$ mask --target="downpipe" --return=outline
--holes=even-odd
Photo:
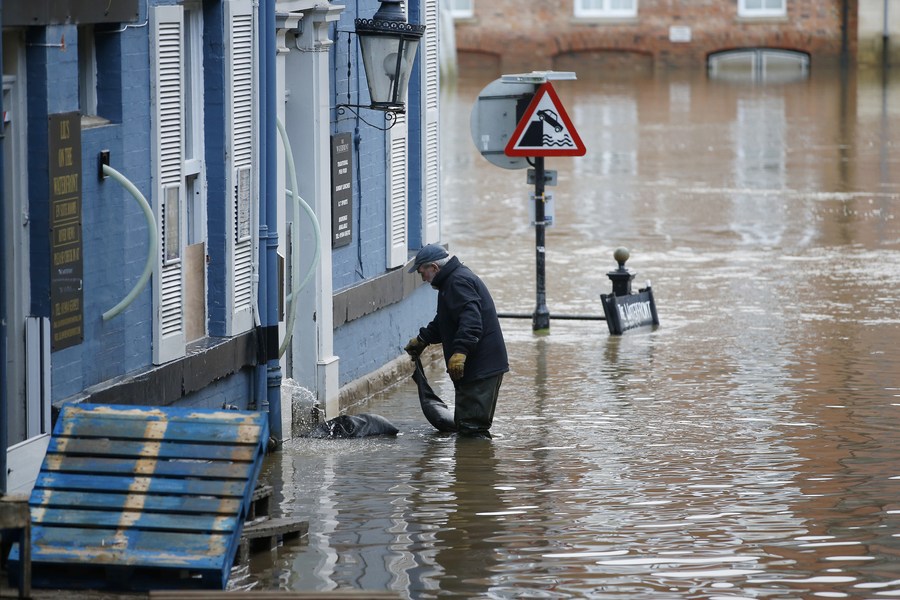
[[[260,262],[260,286],[258,290],[261,322],[259,330],[260,362],[257,367],[257,386],[258,410],[268,411],[270,431],[269,448],[280,446],[283,440],[281,400],[281,387],[282,377],[278,351],[278,272],[277,249],[278,245],[276,183],[277,171],[275,125],[277,110],[275,94],[275,59],[276,55],[275,32],[275,0],[261,0],[259,4],[260,42],[260,79],[263,83],[260,90],[260,122],[261,178],[260,195],[262,206],[260,212],[260,247],[265,240],[265,256]]]
[[[9,422],[7,408],[7,373],[6,369],[7,361],[7,316],[6,283],[5,225],[0,224],[0,420],[0,474],[0,496],[5,495],[7,491],[7,468],[8,432]],[[5,195],[5,184],[2,167],[0,169],[0,206],[7,206]],[[5,125],[0,118],[0,165],[5,165],[2,140],[5,135]],[[2,10],[0,10],[0,64],[3,64],[2,41]],[[0,115],[3,114],[2,94],[0,94]]]

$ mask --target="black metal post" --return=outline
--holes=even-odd
[[[536,307],[532,317],[533,331],[549,332],[550,316],[546,303],[545,278],[545,204],[544,194],[545,180],[544,157],[535,157],[535,233],[536,255]]]

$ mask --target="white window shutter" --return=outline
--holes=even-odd
[[[440,214],[441,210],[440,195],[440,161],[438,128],[439,130],[439,86],[440,76],[439,53],[439,11],[438,0],[425,0],[424,14],[426,28],[424,36],[424,50],[422,60],[422,70],[424,97],[423,104],[425,108],[422,125],[422,152],[423,178],[422,201],[423,225],[423,244],[440,242]]]
[[[185,356],[185,341],[183,299],[183,271],[181,258],[183,253],[185,213],[182,183],[182,170],[184,150],[183,126],[184,122],[183,105],[183,14],[181,6],[161,6],[151,8],[151,63],[152,175],[153,205],[156,215],[159,240],[153,287],[154,320],[153,333],[153,364],[160,364]]]
[[[226,113],[225,117],[227,174],[229,195],[229,217],[226,224],[227,289],[231,305],[226,330],[227,335],[236,335],[249,330],[254,325],[253,312],[255,294],[253,279],[258,223],[258,166],[254,151],[257,126],[256,95],[256,74],[254,69],[255,33],[253,7],[251,0],[232,0],[226,3]]]
[[[407,133],[408,127],[406,114],[397,113],[395,117],[396,123],[388,130],[387,141],[388,166],[387,177],[387,268],[394,268],[406,263],[408,256],[407,231],[408,214],[407,207],[407,176],[408,164]]]

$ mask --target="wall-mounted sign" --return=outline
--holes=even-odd
[[[49,151],[50,265],[50,295],[51,349],[55,351],[82,343],[84,336],[83,311],[82,204],[81,118],[78,112],[49,115]]]
[[[332,167],[331,171],[332,191],[332,248],[348,245],[352,239],[352,155],[351,151],[352,133],[343,133],[332,136],[331,141],[331,155]]]
[[[669,41],[675,43],[688,43],[692,41],[692,31],[690,26],[670,26],[669,31]]]

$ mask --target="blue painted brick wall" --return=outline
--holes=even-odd
[[[391,305],[379,311],[348,323],[334,330],[334,351],[340,358],[340,385],[345,385],[378,369],[403,353],[403,348],[410,339],[418,333],[419,328],[425,326],[434,316],[436,308],[436,291],[429,286],[423,284],[410,297],[399,303]]]
[[[84,283],[84,340],[81,344],[52,353],[53,392],[51,397],[56,400],[73,395],[88,387],[147,366],[152,358],[152,285],[148,286],[126,310],[109,321],[103,321],[102,314],[114,306],[129,293],[143,271],[149,249],[148,230],[144,213],[133,197],[117,182],[111,179],[100,181],[97,175],[99,151],[110,150],[111,166],[135,184],[148,200],[152,198],[149,159],[150,154],[149,55],[146,29],[129,28],[124,31],[98,35],[98,114],[109,120],[109,124],[82,130],[82,228]],[[68,52],[77,59],[53,64],[46,72],[56,81],[57,93],[66,99],[55,101],[69,110],[78,109],[78,76],[77,53]],[[36,107],[30,95],[29,108]],[[75,35],[76,29],[72,28],[66,35]]]
[[[207,252],[209,256],[207,291],[207,313],[209,334],[221,336],[226,332],[227,309],[226,266],[224,258],[227,241],[225,237],[228,214],[225,200],[229,195],[226,190],[224,121],[225,117],[225,79],[227,66],[224,61],[224,10],[220,4],[207,3],[204,12],[204,26],[209,36],[205,41],[208,52],[204,61],[205,104],[205,142],[207,177],[208,245]]]
[[[233,405],[239,410],[247,410],[249,401],[253,396],[253,382],[255,378],[252,369],[244,369],[229,377],[215,381],[202,390],[184,397],[177,405],[184,407],[197,408],[220,409],[225,405]]]

